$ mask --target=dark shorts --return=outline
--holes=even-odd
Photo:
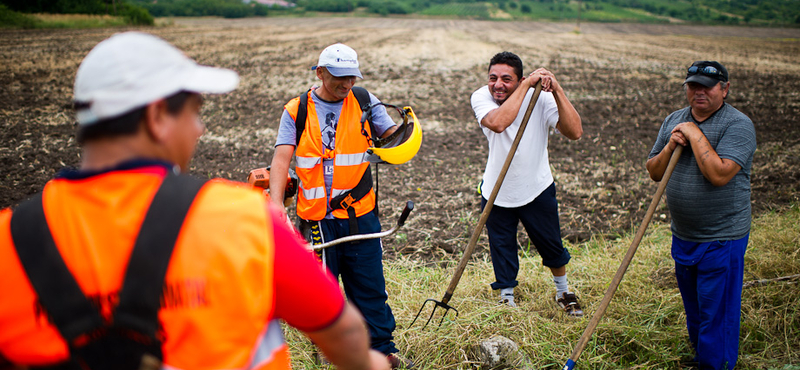
[[[542,258],[544,266],[556,268],[566,265],[571,257],[567,249],[563,247],[561,236],[555,186],[554,182],[531,202],[521,207],[509,208],[494,205],[486,222],[491,254],[497,282],[492,284],[492,289],[499,289],[517,286],[516,276],[519,270],[517,232],[518,223],[522,222],[530,240]],[[485,207],[487,200],[482,197],[481,210]]]

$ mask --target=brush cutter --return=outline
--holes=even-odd
[[[270,197],[269,192],[270,166],[267,167],[254,169],[248,174],[247,181],[251,186],[262,189],[262,192],[268,200]],[[290,168],[288,172],[287,180],[284,193],[284,205],[287,207],[291,205],[292,199],[296,193],[298,188],[298,178],[294,170]]]
[[[683,150],[682,146],[678,145],[672,154],[667,167],[645,216],[622,262],[612,280],[599,306],[593,315],[587,327],[580,338],[570,357],[562,370],[570,370],[574,368],[578,358],[590,339],[601,318],[606,310],[629,265],[633,258],[635,253],[652,218],[656,208],[665,190],[667,184]]]
[[[377,238],[385,237],[395,233],[399,228],[403,226],[410,213],[414,207],[414,203],[408,200],[395,226],[388,230],[383,232],[364,234],[352,235],[340,238],[324,243],[311,246],[313,250],[321,250],[342,243]]]
[[[440,326],[449,310],[453,310],[458,317],[458,310],[448,304],[458,283],[475,248],[483,227],[487,220],[505,176],[526,128],[529,119],[542,89],[541,80],[536,86],[532,97],[528,105],[527,109],[500,173],[490,196],[487,201],[478,223],[473,232],[471,238],[457,267],[449,285],[441,301],[433,299],[427,299],[423,304],[411,324],[412,327],[428,302],[432,302],[434,305],[430,315],[425,324],[426,327],[433,317],[436,309],[442,307],[445,311],[439,324]]]

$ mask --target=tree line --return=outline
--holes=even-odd
[[[381,15],[402,14],[444,14],[456,17],[473,15],[476,10],[488,17],[492,9],[510,12],[518,19],[548,18],[557,20],[574,19],[580,16],[581,12],[596,12],[613,13],[609,9],[633,9],[642,10],[654,16],[643,21],[669,17],[695,23],[714,24],[748,24],[789,26],[800,25],[800,7],[797,0],[566,0],[340,0],[287,0],[297,6],[281,10],[281,13],[327,12],[346,13],[357,11]],[[25,13],[57,13],[110,14],[124,17],[134,24],[152,24],[155,17],[198,16],[220,16],[228,18],[266,16],[274,9],[251,0],[21,0],[0,0],[10,10]],[[467,11],[448,13],[441,9],[470,9]],[[431,12],[431,9],[440,9],[440,13]],[[622,21],[613,17],[607,21]]]
[[[24,13],[78,14],[84,14],[101,15],[101,14],[118,16],[124,18],[129,24],[140,25],[151,25],[155,23],[153,17],[146,9],[121,0],[0,0],[0,4],[3,5],[2,9],[5,17],[14,16],[13,12]]]
[[[269,7],[255,2],[246,3],[241,0],[160,0],[156,1],[148,0],[128,0],[145,9],[152,15],[156,17],[205,16],[219,16],[227,18],[238,18],[260,16],[267,16],[269,12]]]

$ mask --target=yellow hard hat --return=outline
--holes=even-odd
[[[422,137],[422,130],[411,107],[406,106],[401,111],[404,121],[393,134],[386,138],[385,141],[380,140],[372,147],[367,150],[368,156],[368,160],[373,163],[380,163],[401,164],[407,162],[415,156],[421,147]],[[411,117],[411,122],[409,123],[408,117]]]

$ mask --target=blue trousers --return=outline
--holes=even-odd
[[[329,270],[337,279],[341,277],[346,297],[361,312],[367,324],[371,340],[371,348],[386,354],[398,352],[393,342],[393,332],[396,326],[396,322],[390,307],[387,302],[388,296],[385,287],[385,282],[382,263],[382,244],[380,239],[367,239],[367,240],[338,244],[324,250],[325,261]],[[320,222],[324,241],[330,241],[349,235],[350,229],[348,219],[325,219]],[[359,233],[364,234],[380,232],[381,226],[378,218],[373,211],[357,218]]]
[[[744,257],[750,234],[738,240],[717,241],[706,243],[694,243],[681,240],[673,235],[673,257],[677,247],[692,251],[705,249],[705,253],[693,260],[691,265],[678,262],[676,257],[676,275],[686,314],[689,337],[695,350],[700,369],[729,370],[734,369],[737,361],[740,329],[741,300],[743,281]]]
[[[514,288],[518,285],[517,277],[519,269],[518,244],[516,237],[518,224],[522,223],[530,239],[538,252],[542,257],[543,265],[556,268],[566,265],[571,257],[567,249],[563,247],[561,238],[555,184],[553,183],[541,194],[531,202],[521,207],[509,208],[494,205],[486,222],[489,239],[491,258],[496,281],[491,284],[492,289]],[[482,198],[481,211],[485,208],[488,199]]]

